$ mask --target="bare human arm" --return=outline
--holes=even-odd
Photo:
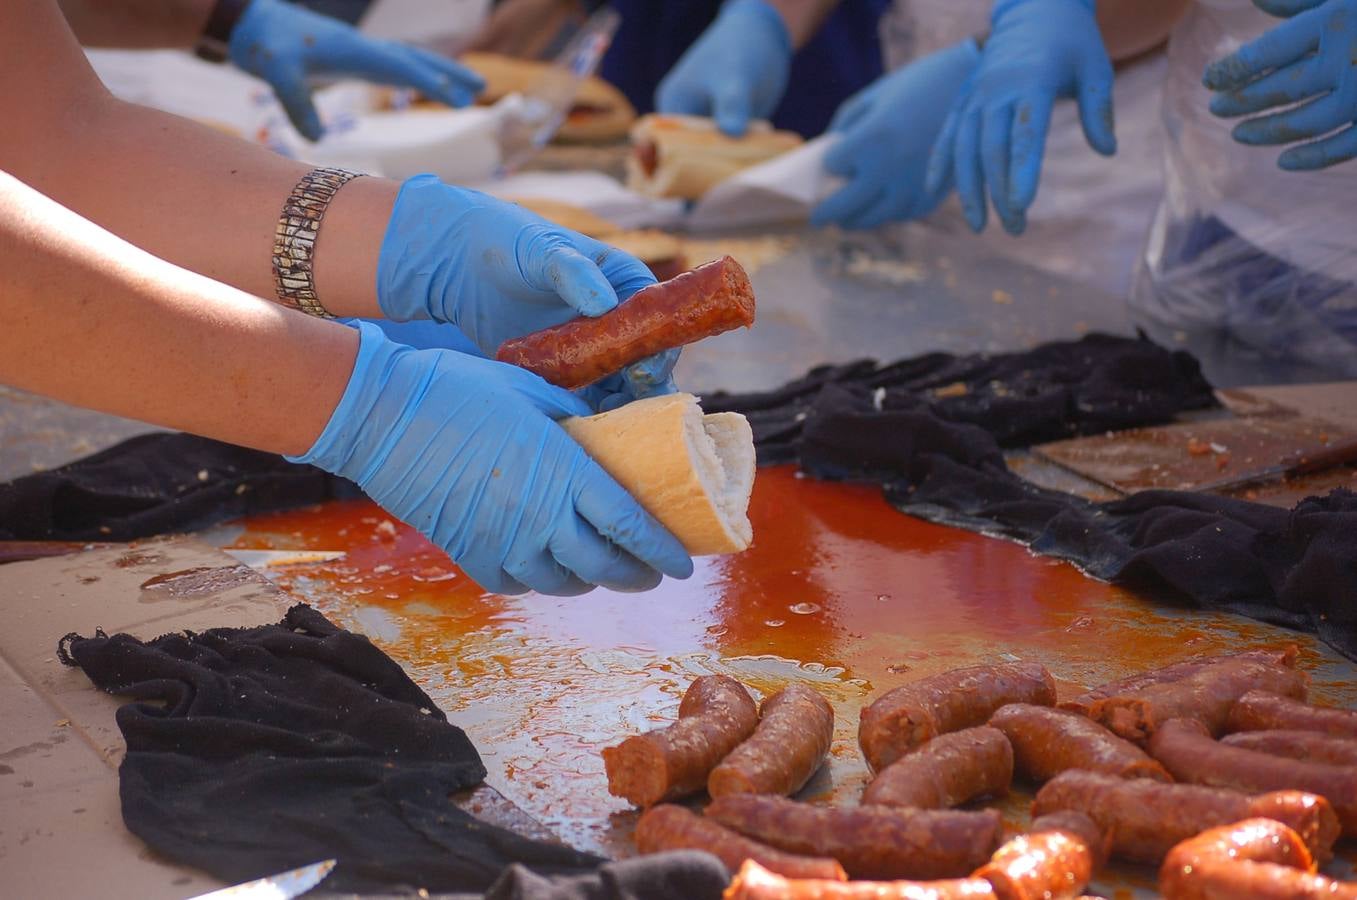
[[[0,298],[0,381],[74,404],[268,451],[297,454],[307,451],[325,426],[347,383],[359,342],[355,330],[288,310],[159,260],[80,217],[7,174],[0,174]]]
[[[815,34],[823,23],[839,4],[839,0],[767,0],[781,15],[790,35],[793,47],[800,50]]]
[[[271,260],[274,226],[285,198],[309,167],[185,119],[118,100],[108,93],[88,64],[53,0],[7,0],[0,8],[0,119],[8,123],[0,142],[0,167],[36,189],[156,256],[259,296],[273,297]],[[328,210],[315,257],[317,287],[328,308],[337,315],[379,316],[375,287],[378,252],[399,184],[363,177],[342,189]]]
[[[578,594],[599,583],[621,590],[647,590],[665,573],[686,578],[693,566],[682,546],[596,465],[551,419],[590,412],[583,400],[520,369],[474,356],[441,350],[416,351],[388,340],[369,322],[351,328],[284,309],[155,259],[0,172],[0,340],[0,381],[85,406],[298,458],[353,481],[391,513],[416,526],[489,590]]]
[[[1098,0],[1096,5],[1097,21],[1110,57],[1114,63],[1126,62],[1158,48],[1166,41],[1173,28],[1186,12],[1193,0]]]
[[[81,45],[88,47],[132,48],[192,48],[203,31],[215,0],[60,0],[61,10]]]

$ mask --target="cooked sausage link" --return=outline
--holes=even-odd
[[[824,761],[833,738],[834,710],[821,694],[806,685],[793,683],[764,701],[758,726],[752,736],[733,750],[712,772],[708,780],[708,792],[714,797],[736,793],[793,794],[802,788]]]
[[[1336,737],[1357,738],[1357,711],[1313,706],[1296,699],[1262,691],[1253,691],[1244,695],[1232,708],[1227,725],[1230,732],[1272,730],[1300,730],[1317,732]]]
[[[1293,789],[1313,792],[1326,798],[1333,808],[1346,835],[1357,835],[1357,768],[1275,757],[1268,754],[1223,744],[1213,739],[1204,725],[1191,720],[1177,719],[1164,723],[1150,741],[1149,751],[1180,781],[1248,791],[1260,791]]]
[[[1052,900],[1075,897],[1081,894],[1092,878],[1095,868],[1095,851],[1076,833],[1064,828],[1045,830],[1035,823],[1032,831],[1015,837],[999,848],[988,863],[975,871],[971,877],[988,880],[999,900]]]
[[[847,876],[837,861],[827,858],[817,858],[786,853],[770,846],[744,837],[712,820],[703,817],[681,806],[662,804],[648,809],[637,822],[633,838],[642,855],[684,849],[705,851],[718,857],[731,873],[737,872],[746,860],[754,860],[767,869],[790,878],[845,880]]]
[[[685,693],[680,705],[678,721],[665,728],[628,738],[619,745],[602,750],[610,793],[641,807],[691,794],[702,789],[711,770],[732,750],[753,732],[757,724],[757,707],[746,689],[735,679],[721,674],[698,677]]]
[[[878,773],[865,790],[862,800],[863,804],[933,809],[951,808],[981,797],[993,797],[1006,795],[1011,785],[1014,768],[1013,750],[1004,734],[993,728],[981,726],[938,736],[890,764]]]
[[[753,323],[756,303],[747,273],[734,258],[728,256],[645,288],[600,317],[578,317],[563,324],[503,342],[495,359],[525,368],[557,386],[571,390],[584,387],[654,354]]]
[[[1134,694],[1155,685],[1179,681],[1219,662],[1239,659],[1262,661],[1291,668],[1295,668],[1299,647],[1293,643],[1279,648],[1258,648],[1227,654],[1198,656],[1101,685],[1074,698],[1057,704],[1061,708],[1088,715],[1097,701],[1110,697]]]
[[[1033,663],[968,666],[939,674],[888,691],[862,710],[858,740],[872,771],[880,771],[900,757],[938,735],[984,724],[996,709],[1010,703],[1054,704],[1056,695],[1054,679],[1043,666]]]
[[[1206,829],[1251,817],[1268,817],[1284,823],[1300,834],[1315,857],[1328,860],[1339,833],[1339,823],[1331,806],[1322,796],[1289,790],[1251,796],[1239,791],[1188,784],[1168,784],[1148,779],[1122,779],[1097,773],[1069,770],[1047,783],[1037,794],[1031,814],[1040,817],[1062,810],[1078,810],[1088,815],[1112,840],[1112,854],[1131,861],[1158,864],[1174,845]]]
[[[985,862],[1001,842],[1002,824],[998,811],[909,810],[886,807],[827,807],[800,803],[779,797],[747,794],[724,796],[713,801],[706,810],[708,816],[740,833],[789,852],[837,859],[852,878],[881,879],[937,879],[963,876]]]
[[[1123,738],[1139,742],[1146,740],[1165,722],[1177,718],[1191,719],[1201,722],[1214,734],[1224,733],[1231,710],[1237,701],[1250,691],[1259,689],[1303,699],[1309,686],[1305,674],[1286,666],[1255,659],[1229,659],[1206,667],[1179,681],[1154,685],[1137,692],[1109,697],[1098,701],[1093,706],[1090,716]]]
[[[997,900],[989,881],[976,878],[934,881],[865,881],[841,882],[784,879],[753,862],[745,864],[723,895],[723,900]]]
[[[1100,772],[1126,778],[1145,777],[1165,781],[1172,781],[1167,771],[1140,748],[1087,718],[1071,711],[1027,704],[1009,704],[999,709],[990,719],[990,725],[1002,731],[1012,745],[1017,771],[1029,780],[1043,782],[1066,770],[1073,769]]]
[[[1234,900],[1239,897],[1254,900],[1303,900],[1307,898],[1334,898],[1341,900],[1357,899],[1357,886],[1314,874],[1315,865],[1304,843],[1295,832],[1275,820],[1256,818],[1208,830],[1175,846],[1165,859],[1159,875],[1160,891],[1167,900]]]
[[[1221,740],[1222,744],[1265,753],[1286,758],[1357,767],[1357,740],[1332,736],[1316,731],[1276,730],[1272,731],[1248,731],[1231,734]]]

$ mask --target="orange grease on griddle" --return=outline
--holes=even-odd
[[[638,595],[599,591],[577,598],[486,596],[435,547],[367,501],[344,502],[252,519],[234,546],[255,549],[344,550],[342,560],[279,569],[274,577],[347,627],[360,628],[407,667],[452,719],[467,728],[486,758],[493,784],[576,846],[626,853],[631,820],[607,794],[599,750],[624,736],[671,722],[680,695],[695,676],[714,671],[731,674],[765,694],[796,678],[822,690],[837,710],[832,779],[810,784],[814,797],[855,803],[867,778],[855,741],[857,711],[872,693],[949,668],[1016,657],[1044,662],[1061,681],[1061,694],[1196,654],[1299,638],[1304,668],[1318,661],[1313,641],[1229,615],[1196,615],[1187,619],[1118,588],[1089,579],[1068,564],[1033,555],[1020,545],[913,519],[888,506],[877,487],[821,483],[779,467],[759,470],[750,509],[755,545],[742,555],[699,560],[694,578]],[[1353,704],[1353,686],[1328,678],[1333,700]]]

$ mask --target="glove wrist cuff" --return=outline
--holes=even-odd
[[[446,233],[446,226],[459,212],[459,189],[443,184],[435,174],[414,175],[401,184],[379,251],[376,290],[379,307],[386,319],[398,322],[428,319],[457,325],[455,298],[444,298],[442,281],[446,276],[445,269],[430,260],[444,256],[444,248],[434,248],[430,242],[441,241]]]
[[[1013,10],[1033,1],[1031,0],[995,0],[990,17],[991,26],[997,25],[1001,17]],[[1092,15],[1095,11],[1095,0],[1063,0],[1068,3],[1082,8]]]
[[[393,357],[401,350],[401,346],[389,340],[377,326],[363,321],[353,321],[352,326],[359,332],[359,344],[351,374],[343,394],[322,431],[310,448],[301,455],[284,457],[290,462],[314,465],[329,472],[349,478],[361,485],[363,473],[347,471],[356,445],[360,443],[359,431],[377,400],[384,379],[379,373],[389,368]]]
[[[790,31],[787,24],[778,10],[765,0],[728,0],[722,8],[721,17],[732,15],[747,16],[762,20],[777,37],[780,47],[789,57],[794,50]]]

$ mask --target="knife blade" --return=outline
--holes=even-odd
[[[1339,443],[1319,451],[1305,450],[1291,454],[1274,465],[1215,480],[1199,486],[1195,490],[1206,492],[1218,492],[1278,480],[1298,477],[1357,461],[1357,439]]]
[[[335,866],[336,860],[328,859],[279,874],[262,878],[195,897],[190,900],[292,900],[310,890],[322,881]]]
[[[313,564],[332,561],[345,557],[345,551],[295,551],[236,549],[224,549],[224,553],[250,568],[259,569],[283,566]]]

